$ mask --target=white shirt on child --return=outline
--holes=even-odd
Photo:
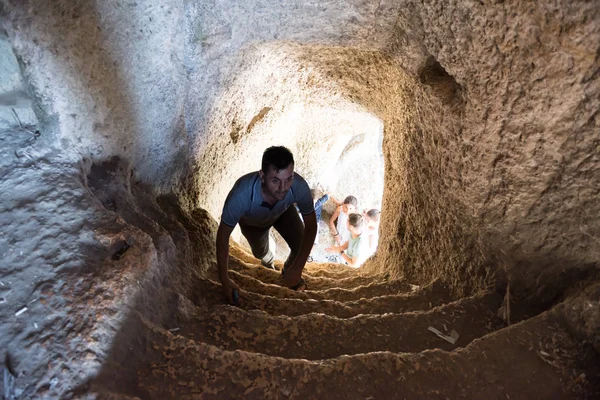
[[[369,243],[369,256],[373,255],[377,249],[378,245],[379,237],[379,233],[377,228],[373,229],[368,228],[362,231],[367,234],[368,241]],[[370,245],[371,241],[373,241],[374,245],[372,248]]]
[[[349,214],[344,213],[341,209],[337,219],[337,221],[336,230],[340,236],[342,244],[346,242],[350,239],[350,232],[347,227],[348,215]]]

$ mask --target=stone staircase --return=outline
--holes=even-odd
[[[138,359],[130,366],[136,373],[133,393],[141,398],[157,399],[230,398],[268,399],[382,399],[386,398],[413,399],[504,399],[511,398],[564,399],[585,398],[576,382],[579,372],[572,358],[589,357],[571,337],[558,311],[552,310],[509,327],[496,315],[504,297],[494,291],[460,299],[453,299],[448,288],[439,280],[421,288],[402,281],[387,280],[382,276],[369,276],[339,265],[327,264],[309,264],[305,273],[310,290],[294,292],[277,284],[279,273],[231,257],[232,277],[242,287],[240,308],[225,304],[218,283],[209,278],[197,276],[185,315],[178,315],[176,328],[158,327],[140,315],[136,317],[146,333],[136,352]],[[447,334],[453,329],[460,334],[454,345],[427,330],[430,325]],[[571,358],[559,357],[556,348],[569,349]],[[104,397],[115,397],[115,392],[104,392]]]
[[[226,304],[218,282],[213,249],[214,221],[203,211],[189,216],[170,200],[149,198],[133,189],[135,200],[117,203],[117,213],[130,223],[150,235],[158,254],[172,254],[145,278],[155,286],[140,285],[139,291],[148,297],[132,310],[113,341],[113,350],[97,377],[73,392],[80,398],[211,399],[563,399],[595,398],[599,384],[592,377],[600,360],[590,345],[574,338],[564,317],[561,304],[542,313],[515,321],[509,326],[497,316],[505,295],[492,290],[463,298],[455,298],[451,287],[438,279],[423,287],[335,264],[308,263],[304,274],[309,290],[296,292],[281,286],[279,272],[264,268],[242,248],[232,244],[230,262],[230,276],[241,288],[241,305],[237,307]],[[153,301],[153,290],[160,291],[169,286],[177,300]],[[430,332],[430,326],[448,335],[455,330],[459,339],[452,344]],[[129,196],[125,193],[112,193],[104,187],[104,196]]]
[[[216,275],[214,250],[216,223],[203,209],[185,213],[173,195],[158,196],[130,181],[131,170],[117,159],[94,167],[86,178],[77,167],[39,158],[34,161],[24,158],[17,168],[5,168],[12,191],[5,195],[14,222],[6,228],[22,247],[32,238],[31,251],[17,250],[10,262],[15,268],[9,276],[3,269],[3,333],[0,337],[5,354],[5,386],[1,397],[41,399],[400,399],[600,399],[600,363],[595,342],[590,343],[574,326],[594,331],[593,319],[572,319],[593,314],[600,294],[600,285],[592,286],[585,296],[579,296],[585,282],[576,290],[540,308],[514,300],[511,326],[496,316],[505,296],[492,290],[461,298],[441,279],[423,286],[333,264],[308,264],[304,274],[309,290],[297,293],[279,285],[279,273],[265,268],[239,246],[231,246],[230,277],[241,286],[241,307],[226,305]],[[459,336],[455,344],[449,343],[427,329],[431,326],[446,334],[455,329]],[[13,150],[6,147],[0,160],[9,160]],[[14,316],[26,304],[26,314]],[[15,135],[15,146],[25,140]]]

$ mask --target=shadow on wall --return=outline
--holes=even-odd
[[[128,163],[115,157],[92,167],[87,179],[90,191],[103,206],[126,224],[131,232],[126,249],[114,247],[112,254],[106,254],[105,260],[96,260],[97,276],[105,278],[113,297],[103,297],[115,303],[122,318],[117,318],[111,314],[113,322],[110,327],[105,326],[105,321],[98,321],[100,331],[108,330],[96,343],[103,351],[99,352],[101,364],[96,374],[71,392],[76,395],[94,392],[136,396],[150,398],[151,386],[140,385],[138,373],[152,373],[152,363],[163,361],[164,355],[153,345],[171,337],[165,330],[181,326],[181,318],[186,312],[194,314],[196,307],[192,302],[196,296],[194,291],[202,291],[202,296],[218,304],[224,303],[220,289],[201,277],[215,264],[214,244],[217,225],[204,210],[196,210],[190,215],[182,209],[174,196],[153,196],[143,187],[131,181],[131,169]]]
[[[37,119],[33,111],[31,99],[23,86],[19,66],[16,58],[8,41],[6,34],[0,26],[0,128],[6,129],[10,129],[14,127],[27,128],[37,125]]]
[[[600,279],[600,271],[596,263],[584,263],[574,260],[549,256],[542,254],[525,254],[520,251],[506,256],[498,263],[505,266],[501,272],[496,287],[510,282],[511,292],[515,308],[522,307],[527,309],[531,313],[537,313],[563,301],[570,295],[577,292],[593,281]],[[530,314],[523,317],[530,317]]]
[[[103,28],[104,22],[95,1],[84,0],[77,2],[50,2],[36,1],[5,7],[8,33],[23,72],[23,79],[28,85],[41,126],[42,136],[48,134],[59,140],[61,148],[77,150],[85,157],[95,159],[110,154],[135,153],[139,151],[139,143],[135,140],[138,129],[138,121],[132,109],[132,99],[118,54]],[[43,13],[45,18],[36,17]]]
[[[455,111],[461,111],[464,106],[464,99],[462,96],[462,88],[456,81],[454,77],[449,74],[434,57],[429,56],[426,61],[424,66],[419,71],[418,76],[421,83],[431,88],[433,92],[445,105],[449,106]]]

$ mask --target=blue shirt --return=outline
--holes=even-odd
[[[324,205],[328,200],[330,195],[326,194],[320,198],[315,202],[314,207],[316,215],[317,222],[321,219],[322,209]]]
[[[221,217],[221,221],[227,225],[233,227],[241,221],[249,225],[264,228],[272,226],[279,217],[291,206],[296,203],[302,215],[308,215],[314,212],[313,202],[309,187],[305,180],[298,174],[294,173],[293,183],[285,198],[272,205],[265,202],[262,196],[260,175],[257,171],[245,175],[238,179],[229,193],[224,205]]]

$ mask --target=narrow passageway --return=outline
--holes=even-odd
[[[245,1],[159,2],[0,0],[0,362],[5,377],[0,396],[9,399],[396,399],[600,399],[600,201],[599,115],[600,104],[600,7],[593,1],[534,2],[354,1],[323,0],[319,2]],[[334,244],[336,229],[326,225],[335,210],[332,200],[324,207],[318,242],[303,273],[307,290],[291,290],[282,284],[281,269],[288,250],[276,234],[276,271],[261,266],[236,228],[230,242],[229,277],[239,287],[240,305],[227,304],[219,277],[216,253],[217,233],[226,196],[239,176],[258,170],[265,148],[284,144],[294,154],[294,168],[311,186],[340,200],[351,194],[358,199],[357,210],[380,209],[378,251],[358,268],[349,268],[324,249]]]
[[[89,387],[103,395],[128,394],[150,398],[191,398],[196,395],[220,398],[240,397],[251,398],[350,398],[387,397],[426,398],[494,397],[501,393],[517,393],[524,397],[577,398],[583,391],[564,392],[564,382],[572,382],[583,373],[593,376],[599,358],[590,346],[577,342],[571,334],[559,307],[539,314],[533,309],[514,304],[511,326],[498,313],[505,304],[505,294],[490,288],[472,296],[458,297],[448,284],[437,280],[428,285],[416,285],[406,280],[336,264],[308,263],[305,275],[309,290],[297,292],[281,286],[279,272],[265,268],[242,247],[232,243],[230,276],[240,286],[242,301],[238,308],[224,303],[214,264],[202,275],[195,273],[188,277],[188,286],[179,288],[178,299],[168,318],[157,324],[139,314],[130,316],[124,326],[131,326],[115,337],[111,359],[122,367],[115,369],[108,363]],[[204,230],[212,224],[208,217],[180,215],[178,221],[172,220],[174,213],[160,224],[174,238],[186,238],[176,233],[185,225],[188,234]],[[137,206],[135,198],[130,198],[131,206],[148,215],[157,212]],[[160,200],[154,207],[167,211],[176,205]],[[177,249],[188,244],[174,240]],[[446,339],[431,331],[436,328]],[[118,348],[130,349],[123,355]],[[541,386],[530,382],[545,382]]]

